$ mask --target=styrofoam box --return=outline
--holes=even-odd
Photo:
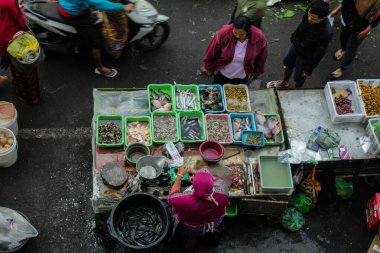
[[[373,124],[380,121],[380,118],[373,118],[368,120],[368,124],[366,128],[367,135],[369,136],[371,144],[370,148],[370,152],[375,155],[376,155],[380,154],[380,145],[379,140],[376,135],[374,129],[375,128],[371,125]]]
[[[367,115],[366,111],[365,110],[365,106],[361,96],[361,90],[359,86],[359,82],[362,81],[364,84],[369,85],[373,87],[377,87],[380,86],[380,79],[357,79],[356,81],[358,89],[360,96],[361,99],[360,100],[364,109],[364,117],[362,123],[366,124],[367,123],[369,119],[375,118],[379,118],[380,116],[380,115]]]
[[[364,117],[364,107],[359,94],[358,88],[356,82],[347,80],[348,81],[338,81],[328,82],[325,87],[324,90],[325,95],[332,123],[337,124],[337,123],[356,122],[362,122]],[[349,88],[352,92],[351,98],[352,100],[352,108],[354,112],[349,114],[344,114],[340,115],[336,112],[336,108],[334,100],[334,96],[332,93],[331,88],[345,89]]]

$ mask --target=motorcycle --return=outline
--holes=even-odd
[[[23,10],[25,18],[29,21],[29,27],[36,36],[42,46],[46,50],[59,51],[79,53],[79,49],[82,45],[76,29],[68,23],[66,19],[61,16],[59,12],[59,3],[47,0],[23,0]],[[134,0],[128,1],[122,0],[121,3],[125,4],[130,2],[135,4],[132,12],[127,12],[129,28],[129,38],[127,43],[133,43],[142,51],[151,51],[160,48],[166,41],[170,33],[170,27],[168,23],[169,17],[159,14],[155,7],[145,0]],[[94,25],[98,24],[102,22],[102,16],[101,12],[94,11],[96,18]]]

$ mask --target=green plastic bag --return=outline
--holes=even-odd
[[[11,42],[7,48],[7,51],[10,55],[18,60],[22,63],[29,63],[34,60],[38,57],[40,52],[39,47],[39,43],[37,39],[31,34],[27,32],[23,32],[21,31],[16,34]]]
[[[338,198],[343,199],[347,199],[351,197],[353,193],[353,183],[347,181],[342,178],[335,178],[336,191],[337,193]]]
[[[299,230],[304,226],[305,222],[305,220],[302,214],[294,208],[287,208],[284,213],[283,215],[282,222],[283,227],[288,230],[292,232],[295,232]]]
[[[297,193],[290,198],[289,203],[290,206],[295,208],[298,211],[304,214],[310,213],[309,212],[313,206],[313,202],[311,198],[303,193]]]

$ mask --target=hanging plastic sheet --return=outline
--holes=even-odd
[[[149,116],[148,99],[148,94],[147,90],[130,90],[102,89],[93,89],[94,107],[94,116],[101,114],[120,114],[124,116]]]

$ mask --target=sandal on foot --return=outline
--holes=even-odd
[[[342,59],[342,58],[345,53],[345,51],[341,49],[340,49],[336,51],[334,55],[334,58],[338,61]]]
[[[102,72],[97,68],[95,68],[94,73],[98,75],[100,75],[104,77],[110,78],[115,77],[118,73],[119,72],[115,69],[108,69],[110,70],[106,72]]]
[[[287,84],[283,84],[283,81],[282,80],[278,80],[276,81],[271,81],[267,83],[267,88],[288,88],[289,86],[288,82]]]
[[[333,72],[329,75],[331,75],[331,79],[334,80],[336,80],[342,77],[343,75],[343,70],[340,68],[337,69]]]

